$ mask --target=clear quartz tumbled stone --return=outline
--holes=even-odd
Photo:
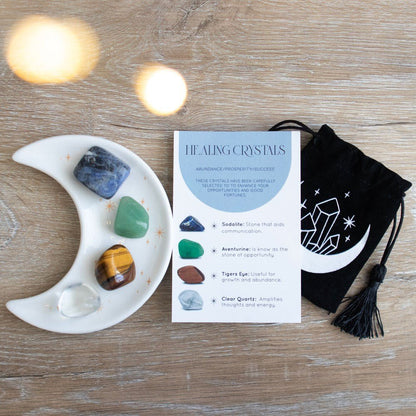
[[[86,316],[98,310],[101,304],[100,297],[97,292],[88,286],[82,283],[80,284],[70,285],[63,291],[59,299],[58,308],[61,314],[69,318],[77,318]]]

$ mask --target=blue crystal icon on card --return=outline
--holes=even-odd
[[[103,198],[108,199],[112,198],[126,179],[130,172],[130,168],[127,164],[111,153],[101,147],[93,146],[86,152],[77,165],[74,170],[74,175],[83,185]]]
[[[190,215],[191,216],[187,216],[181,223],[180,226],[180,230],[183,231],[197,232],[201,232],[205,230],[205,228],[194,216]]]

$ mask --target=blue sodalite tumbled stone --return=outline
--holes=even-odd
[[[203,306],[203,301],[200,295],[196,291],[192,290],[186,290],[182,292],[181,292],[179,296],[179,300],[184,310],[201,310]]]
[[[130,167],[114,155],[102,148],[97,146],[92,146],[78,163],[74,170],[74,175],[81,183],[100,196],[106,199],[111,199],[128,176],[130,172]]]
[[[191,216],[187,216],[181,223],[179,228],[183,231],[195,231],[200,232],[205,230],[205,228],[195,217]]]

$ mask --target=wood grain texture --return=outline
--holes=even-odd
[[[301,325],[210,324],[170,324],[170,270],[154,295],[137,313],[114,327],[89,335],[64,336],[35,329],[10,314],[5,307],[6,300],[34,295],[48,289],[66,273],[76,256],[80,234],[76,211],[68,195],[49,176],[12,162],[11,156],[19,147],[49,136],[64,134],[91,134],[109,138],[136,152],[155,170],[171,198],[173,130],[265,130],[281,119],[297,118],[316,128],[327,122],[341,136],[415,184],[416,68],[416,4],[412,1],[346,1],[200,0],[41,1],[5,0],[0,3],[0,40],[3,44],[12,24],[30,14],[82,18],[96,30],[101,44],[101,58],[93,73],[82,82],[53,86],[29,85],[12,74],[2,54],[0,61],[1,132],[0,159],[2,178],[0,185],[0,257],[2,289],[0,293],[0,415],[308,415],[412,415],[416,414],[415,279],[416,187],[411,188],[406,198],[407,212],[402,233],[388,263],[389,273],[379,291],[379,303],[386,331],[384,339],[359,341],[329,325],[332,317],[303,299]],[[147,62],[157,61],[181,71],[190,90],[185,107],[176,115],[164,119],[148,113],[135,96],[132,81],[138,69]],[[352,294],[362,285],[371,263],[379,261],[385,242],[385,238],[351,289]]]

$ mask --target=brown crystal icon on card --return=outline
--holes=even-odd
[[[205,279],[204,275],[199,269],[194,266],[189,265],[191,266],[185,266],[178,269],[177,272],[178,276],[186,283],[191,284],[195,284],[202,283]]]

